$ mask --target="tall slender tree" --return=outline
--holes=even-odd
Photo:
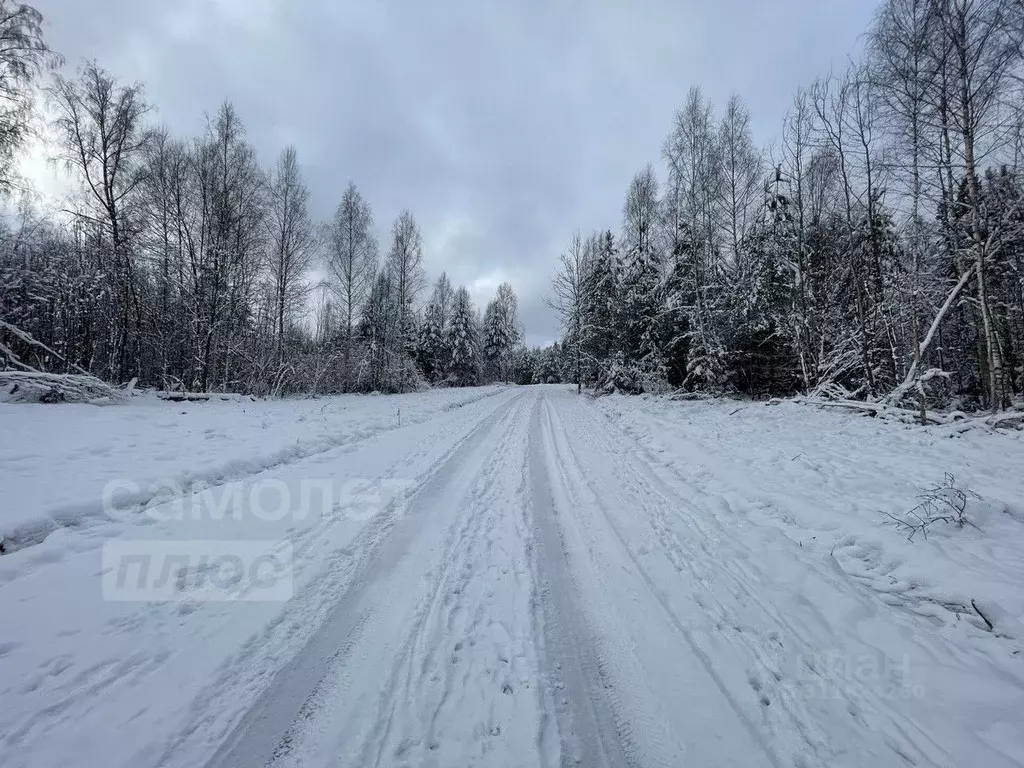
[[[142,359],[141,339],[142,311],[139,294],[139,281],[130,244],[138,226],[137,193],[143,178],[141,161],[150,135],[143,122],[148,109],[141,84],[120,85],[94,62],[88,62],[80,69],[76,80],[56,75],[50,92],[57,114],[54,125],[60,138],[61,157],[66,167],[84,182],[86,193],[85,204],[74,214],[95,227],[101,243],[97,254],[109,265],[117,295],[118,337],[109,373],[117,379],[124,379],[131,370],[138,374]]]
[[[271,177],[268,216],[269,239],[271,246],[268,262],[268,268],[274,299],[275,340],[278,375],[283,371],[286,361],[286,329],[302,311],[311,287],[307,279],[319,245],[317,231],[308,209],[309,192],[302,178],[295,147],[288,147],[282,151]]]
[[[454,386],[472,386],[478,384],[480,379],[479,349],[479,332],[475,308],[468,290],[463,285],[455,291],[451,320],[447,333],[446,345],[450,354],[450,362],[448,368],[448,379]]]
[[[17,157],[31,131],[31,119],[34,109],[34,87],[45,70],[58,64],[61,60],[47,45],[42,31],[43,15],[31,5],[13,0],[0,0],[0,195],[10,195],[18,184],[14,168]]]
[[[377,242],[373,232],[373,220],[371,208],[358,191],[354,183],[350,183],[345,192],[328,227],[327,240],[327,267],[342,319],[343,366],[346,373],[345,385],[347,389],[353,385],[350,378],[353,354],[354,334],[358,311],[366,300],[376,275],[378,252]]]

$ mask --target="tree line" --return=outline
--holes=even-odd
[[[1005,408],[1024,391],[1024,61],[1024,4],[1018,0],[883,0],[874,17],[863,56],[841,73],[825,76],[797,90],[777,144],[763,149],[754,143],[747,106],[734,95],[719,113],[696,87],[676,115],[662,150],[663,174],[648,165],[628,186],[620,228],[574,236],[562,255],[550,297],[565,326],[561,354],[570,358],[571,380],[603,390],[733,392],[756,396],[804,393],[926,407]]]
[[[509,283],[501,285],[481,316],[465,287],[456,286],[442,273],[425,302],[424,240],[412,212],[404,211],[394,220],[383,256],[376,238],[373,210],[354,184],[348,184],[330,221],[315,222],[296,148],[286,146],[271,169],[263,167],[235,108],[227,102],[208,118],[202,135],[183,139],[153,123],[143,84],[119,82],[95,62],[85,62],[72,78],[57,71],[62,62],[43,41],[41,13],[24,4],[0,0],[0,98],[0,188],[12,200],[21,186],[13,170],[29,132],[34,88],[43,87],[51,107],[57,144],[50,148],[78,186],[71,205],[59,215],[40,214],[23,196],[16,216],[0,225],[0,370],[86,371],[107,381],[202,391],[215,390],[265,394],[411,390],[425,383],[465,386],[510,379],[521,339],[516,296]]]

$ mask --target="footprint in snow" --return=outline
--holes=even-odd
[[[0,658],[2,658],[10,653],[20,647],[21,643],[10,641],[12,642],[6,642],[0,643]]]

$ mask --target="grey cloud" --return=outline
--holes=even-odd
[[[227,98],[235,102],[263,159],[269,163],[285,143],[295,143],[312,191],[316,215],[327,217],[351,178],[373,205],[384,248],[391,221],[403,207],[413,211],[424,232],[428,270],[483,289],[497,279],[510,279],[518,291],[529,342],[538,344],[558,337],[557,322],[541,300],[558,253],[574,229],[618,228],[623,192],[634,171],[657,159],[672,116],[690,86],[698,83],[718,105],[734,90],[748,100],[761,141],[772,141],[797,84],[842,64],[845,52],[853,52],[873,10],[871,1],[764,0],[642,0],[635,2],[604,0],[437,0],[309,0],[301,3],[270,0],[192,0],[173,4],[152,0],[114,0],[88,4],[72,0],[47,0],[38,7],[47,15],[49,39],[71,64],[90,56],[121,78],[143,80],[160,119],[181,135],[201,131],[203,114]]]

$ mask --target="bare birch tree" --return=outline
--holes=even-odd
[[[308,211],[309,192],[301,176],[295,148],[289,147],[282,151],[270,181],[268,224],[271,249],[269,253],[268,266],[274,298],[274,312],[276,343],[276,360],[279,376],[285,365],[285,335],[287,326],[302,311],[310,289],[307,278],[319,244],[316,228]]]
[[[573,363],[578,394],[582,392],[584,297],[586,277],[586,251],[581,233],[577,230],[572,237],[569,245],[559,257],[559,266],[553,280],[551,294],[545,298],[545,303],[555,311],[567,336],[567,342],[572,344]]]
[[[86,198],[85,207],[73,213],[97,227],[105,244],[103,258],[109,259],[111,272],[115,275],[119,318],[118,340],[110,374],[123,380],[132,367],[137,373],[142,357],[138,338],[142,325],[138,280],[130,244],[137,225],[135,215],[136,193],[143,180],[141,160],[150,136],[142,121],[148,111],[141,84],[120,85],[93,61],[82,66],[74,81],[57,75],[49,92],[57,113],[54,125],[60,138],[60,157],[68,170],[84,181]]]
[[[392,226],[392,241],[387,260],[387,269],[391,277],[397,312],[397,323],[401,352],[411,357],[414,348],[416,331],[415,318],[416,303],[425,283],[425,274],[423,268],[423,249],[422,236],[411,212],[403,210]],[[408,383],[403,378],[402,386],[403,392]]]
[[[333,290],[338,299],[338,311],[341,317],[344,349],[343,359],[346,388],[351,385],[350,374],[355,325],[358,313],[368,297],[377,270],[378,248],[373,231],[373,218],[371,208],[358,191],[354,183],[350,183],[328,227],[327,246],[327,267],[331,277]]]
[[[0,194],[9,196],[16,186],[14,167],[17,155],[31,131],[30,120],[34,107],[33,86],[44,70],[59,63],[61,58],[50,50],[44,39],[42,29],[43,16],[38,10],[27,4],[13,0],[0,0]]]

